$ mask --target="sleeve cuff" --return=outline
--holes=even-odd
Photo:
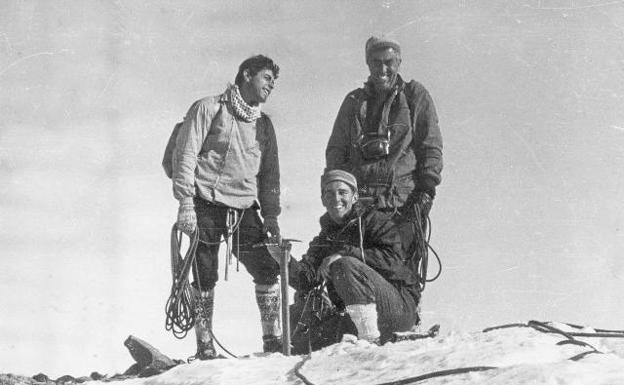
[[[180,206],[194,207],[194,202],[193,197],[185,197],[179,200]]]

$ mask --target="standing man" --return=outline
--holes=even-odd
[[[241,63],[233,85],[228,86],[223,94],[198,100],[190,108],[178,133],[173,160],[173,193],[179,204],[177,227],[189,235],[198,229],[200,241],[196,253],[196,265],[193,270],[195,298],[201,298],[197,308],[204,309],[196,314],[195,327],[197,342],[196,358],[204,360],[216,357],[212,334],[212,321],[215,285],[218,279],[218,254],[221,237],[235,241],[231,249],[253,278],[261,318],[264,352],[281,351],[280,297],[278,281],[279,266],[271,257],[266,249],[252,247],[268,235],[280,237],[277,217],[280,213],[280,180],[277,143],[273,126],[268,116],[260,111],[272,91],[280,69],[269,57],[258,55],[249,58]]]
[[[416,81],[405,82],[399,74],[401,62],[401,48],[397,42],[388,38],[371,37],[366,42],[365,55],[370,75],[364,86],[349,93],[343,101],[334,125],[326,150],[326,170],[343,169],[356,175],[359,186],[360,201],[375,206],[381,210],[395,213],[400,227],[402,241],[406,254],[414,257],[407,262],[414,271],[419,271],[419,261],[426,256],[427,249],[424,239],[426,221],[438,185],[441,181],[442,161],[442,139],[433,100],[427,90]],[[421,287],[424,287],[424,277],[420,276]]]

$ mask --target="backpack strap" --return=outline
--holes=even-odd
[[[408,106],[410,110],[410,118],[413,125],[415,117],[415,109],[414,102],[416,98],[416,91],[418,87],[418,83],[413,79],[409,82],[405,82],[402,88],[406,98]]]

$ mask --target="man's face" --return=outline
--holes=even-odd
[[[263,69],[256,73],[255,75],[251,76],[247,69],[244,73],[244,81],[241,87],[241,93],[246,102],[251,105],[255,105],[266,102],[275,85],[275,79],[273,71],[269,69]]]
[[[345,217],[349,214],[352,209],[353,205],[357,200],[357,195],[348,184],[341,181],[333,181],[325,186],[322,196],[322,202],[332,220],[337,223],[343,223]]]
[[[370,53],[367,63],[370,72],[369,81],[371,81],[377,91],[387,91],[394,85],[399,69],[401,63],[401,59],[397,54],[393,48],[381,48]]]

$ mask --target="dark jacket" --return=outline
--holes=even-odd
[[[372,197],[379,208],[387,208],[402,207],[410,197],[421,191],[434,195],[436,186],[441,182],[442,160],[442,139],[438,123],[438,119],[432,98],[426,89],[414,80],[406,84],[399,76],[393,93],[385,100],[379,126],[367,119],[367,103],[376,96],[369,85],[350,92],[343,101],[334,125],[326,150],[326,170],[341,169],[351,172],[357,177],[361,198]],[[384,132],[390,131],[390,142],[389,155],[380,160],[364,160],[360,150],[362,132],[372,130]]]
[[[322,278],[316,273],[324,258],[336,253],[345,256],[349,256],[361,259],[362,255],[360,245],[360,231],[362,231],[365,262],[401,292],[414,296],[419,296],[417,276],[406,266],[397,225],[392,220],[390,214],[373,209],[364,210],[360,206],[355,205],[348,217],[346,224],[340,225],[333,221],[326,212],[320,219],[321,231],[312,241],[307,252],[300,261],[292,260],[289,266],[289,281],[294,288],[305,292],[320,284]]]

